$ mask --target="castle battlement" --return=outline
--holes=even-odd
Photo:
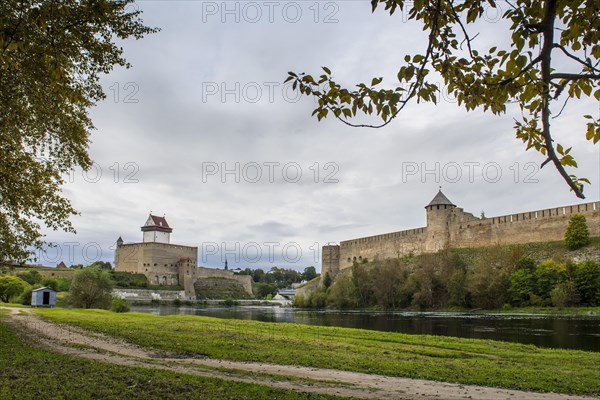
[[[336,275],[340,270],[351,267],[353,263],[368,259],[401,257],[410,254],[432,253],[448,248],[481,247],[502,244],[515,244],[548,241],[563,240],[570,216],[574,214],[582,214],[587,218],[590,236],[600,236],[600,201],[523,212],[491,217],[476,217],[453,204],[440,190],[431,202],[426,206],[427,226],[418,228],[341,241],[339,245],[328,245],[323,247],[322,256],[322,274]]]

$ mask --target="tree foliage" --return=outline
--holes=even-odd
[[[108,271],[94,268],[86,268],[75,273],[71,284],[69,294],[69,301],[74,307],[83,308],[102,308],[107,309],[111,306],[112,298],[111,294],[114,284]]]
[[[11,298],[18,296],[29,286],[28,283],[19,278],[15,276],[9,275],[0,275],[0,301],[7,303],[9,302]]]
[[[503,253],[492,247],[491,254],[481,254],[475,258],[448,251],[398,259],[377,260],[367,263],[355,263],[353,267],[339,273],[330,285],[322,285],[308,295],[295,300],[294,305],[302,307],[364,308],[395,309],[401,308],[423,309],[436,309],[448,307],[459,307],[477,309],[500,309],[506,304],[518,307],[531,306],[575,306],[579,305],[594,306],[600,304],[600,267],[597,262],[587,261],[576,264],[569,262],[563,264],[551,259],[540,263],[526,257],[514,260],[515,251],[510,250]]]
[[[580,214],[572,214],[569,219],[568,227],[565,232],[564,238],[566,247],[571,250],[578,249],[587,245],[590,243],[589,231],[587,225],[586,219],[584,215]]]
[[[571,147],[554,142],[550,127],[551,114],[560,115],[568,100],[590,97],[600,100],[600,23],[597,0],[550,0],[536,1],[520,0],[501,2],[494,0],[457,1],[453,0],[425,0],[413,2],[402,0],[371,0],[373,13],[381,4],[390,15],[396,12],[404,13],[427,33],[428,39],[424,53],[413,55],[406,55],[397,75],[397,86],[391,89],[379,88],[384,78],[376,77],[368,83],[359,83],[354,90],[342,87],[335,79],[329,67],[323,67],[323,74],[316,78],[309,74],[290,72],[286,81],[292,81],[293,88],[308,96],[317,97],[318,105],[312,113],[320,120],[331,115],[350,126],[379,128],[395,119],[410,101],[435,103],[439,89],[434,80],[441,77],[446,88],[466,110],[481,108],[494,114],[506,113],[508,103],[518,103],[523,117],[515,122],[516,137],[524,142],[527,150],[533,149],[541,153],[546,159],[541,165],[551,162],[577,196],[583,198],[583,184],[590,181],[568,173],[566,167],[577,167],[577,163],[571,154]],[[477,49],[477,34],[473,35],[468,28],[483,20],[487,7],[500,8],[504,8],[503,20],[508,26],[508,45],[498,36],[496,45],[483,49]],[[585,114],[579,131],[594,145],[600,141],[600,119]],[[360,114],[374,115],[381,119],[381,124],[357,124],[349,121]],[[493,34],[500,35],[499,24],[495,24]]]
[[[123,50],[115,44],[115,39],[138,38],[157,30],[144,26],[140,18],[141,12],[127,8],[134,0],[62,0],[5,0],[0,3],[0,125],[0,254],[0,261],[11,260],[23,261],[31,256],[31,247],[42,247],[41,223],[54,230],[75,231],[68,218],[77,212],[61,192],[64,176],[75,167],[90,168],[91,162],[88,153],[90,133],[94,127],[87,110],[105,97],[99,81],[101,75],[110,72],[115,65],[130,67],[122,55]]]

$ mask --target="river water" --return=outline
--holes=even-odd
[[[152,313],[158,315],[198,315],[230,319],[253,320],[268,322],[289,322],[310,325],[343,327],[415,334],[424,334],[509,341],[536,345],[541,347],[575,349],[600,352],[600,316],[578,316],[531,314],[428,312],[385,312],[310,310],[264,306],[219,307],[215,306],[132,306],[131,311]]]

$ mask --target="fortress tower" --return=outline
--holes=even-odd
[[[425,206],[427,218],[427,229],[424,253],[435,252],[443,249],[449,246],[450,242],[450,234],[451,230],[450,225],[454,222],[452,218],[456,207],[440,190],[427,206]]]
[[[170,243],[170,234],[172,230],[168,224],[164,216],[162,217],[155,216],[150,214],[144,225],[141,229],[143,233],[143,242],[146,243],[152,242],[165,243]]]

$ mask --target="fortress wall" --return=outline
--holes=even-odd
[[[341,242],[339,253],[339,270],[351,267],[354,261],[360,262],[365,258],[371,261],[377,258],[384,259],[384,258],[401,257],[410,253],[418,254],[424,251],[426,235],[426,228],[418,228],[414,229],[361,238]]]
[[[134,273],[141,273],[146,275],[150,284],[157,284],[178,285],[183,283],[179,273],[179,269],[177,265],[181,257],[189,257],[194,268],[197,262],[198,252],[197,247],[152,242],[150,243],[144,243],[124,244],[118,247],[115,256],[115,270],[118,271]]]
[[[196,269],[196,276],[198,279],[207,278],[222,278],[227,279],[234,280],[241,284],[244,288],[247,293],[251,295],[253,294],[252,287],[252,278],[248,275],[235,275],[233,271],[201,267]]]
[[[455,239],[452,244],[453,247],[478,247],[499,244],[512,244],[536,242],[563,240],[570,216],[575,213],[585,215],[591,236],[600,236],[600,202],[592,202],[583,204],[547,209],[480,219],[461,224],[455,227]]]

